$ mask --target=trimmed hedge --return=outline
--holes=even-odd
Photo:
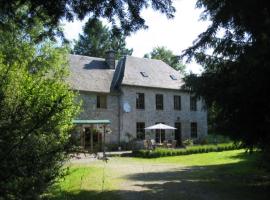
[[[201,153],[216,152],[232,150],[241,149],[242,147],[241,145],[232,143],[222,143],[224,144],[219,144],[213,145],[215,144],[207,145],[199,145],[189,146],[185,148],[177,149],[155,148],[157,149],[153,150],[135,150],[132,152],[132,156],[136,157],[147,158],[155,158],[168,156],[172,156],[187,155]]]

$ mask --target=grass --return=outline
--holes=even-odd
[[[122,157],[112,158],[106,165],[101,161],[85,164],[76,164],[70,165],[70,173],[66,178],[59,181],[51,190],[49,194],[45,197],[51,200],[67,200],[74,199],[78,200],[87,199],[113,199],[165,199],[194,199],[242,199],[249,200],[253,199],[264,200],[268,199],[270,192],[270,181],[269,174],[257,167],[257,160],[260,155],[259,151],[249,156],[244,150],[231,150],[233,151],[214,152],[208,153],[147,159],[143,158],[134,158]],[[137,187],[144,187],[143,191],[135,191],[133,187],[126,189],[125,184],[131,182]],[[161,171],[157,170],[159,167],[166,169]]]
[[[117,190],[117,180],[112,180],[108,181],[109,174],[114,173],[107,169],[105,171],[103,166],[94,166],[74,165],[70,165],[68,175],[64,178],[58,181],[50,190],[50,194],[46,196],[47,199],[60,200],[67,200],[71,199],[82,200],[89,198],[90,199],[104,199],[102,200],[111,199],[119,199],[119,195],[118,195],[111,191]]]

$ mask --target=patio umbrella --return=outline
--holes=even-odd
[[[174,130],[177,128],[173,127],[170,126],[160,123],[158,124],[144,128],[147,130],[159,130],[160,135],[160,139],[159,137],[160,140],[160,144],[161,142],[161,130]]]

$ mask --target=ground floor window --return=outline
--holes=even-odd
[[[191,137],[193,138],[197,138],[197,123],[196,122],[192,122],[191,125]]]
[[[137,139],[141,139],[144,140],[145,138],[145,123],[143,122],[137,122],[136,135]]]

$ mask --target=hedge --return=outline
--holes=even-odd
[[[136,157],[147,158],[155,158],[168,156],[172,156],[187,155],[201,153],[216,152],[232,150],[240,149],[243,147],[239,144],[229,143],[225,143],[221,144],[199,145],[189,146],[185,148],[177,149],[155,148],[157,149],[153,150],[135,150],[132,152],[132,156]]]

